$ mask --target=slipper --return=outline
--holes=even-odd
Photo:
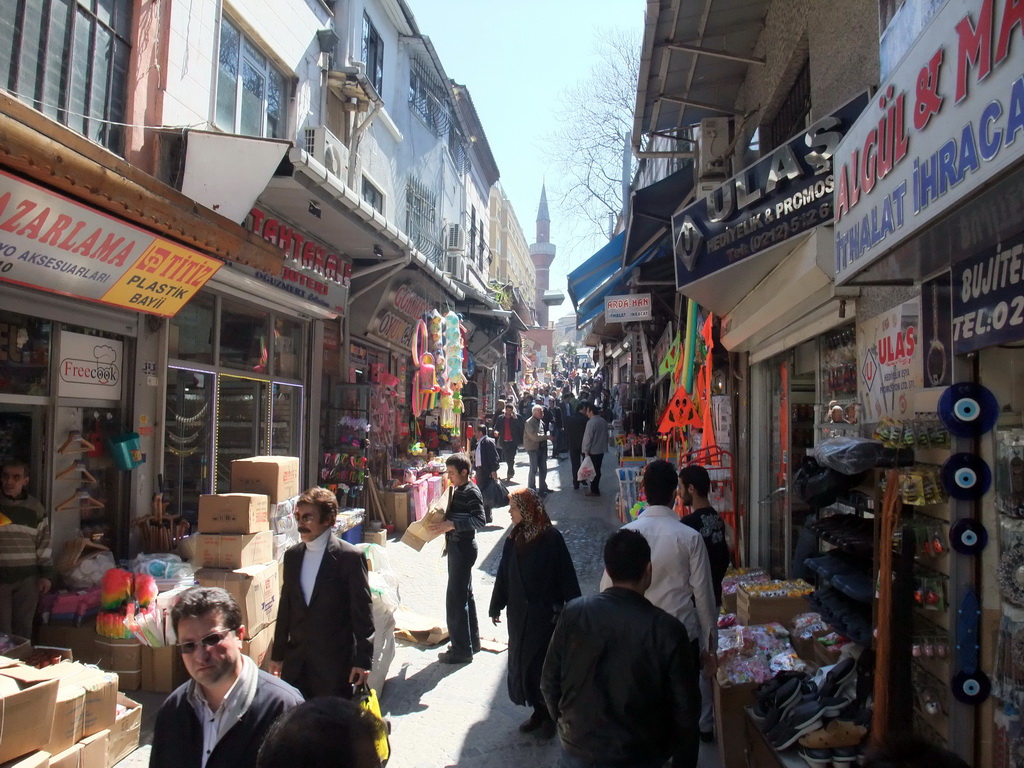
[[[843,747],[857,747],[863,740],[867,733],[867,729],[848,721],[833,720],[827,727],[806,733],[800,740],[801,746],[813,749],[831,749]]]

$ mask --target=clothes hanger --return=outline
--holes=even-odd
[[[91,496],[86,486],[80,486],[71,496],[56,506],[56,511],[62,511],[72,509],[77,509],[81,510],[90,509],[104,509],[105,505]]]
[[[88,470],[84,461],[80,459],[76,459],[65,469],[56,475],[58,479],[69,475],[76,471],[80,471],[81,475],[81,479],[91,484],[96,484],[98,481]]]
[[[57,449],[57,453],[61,454],[72,453],[81,453],[95,450],[95,445],[84,438],[79,430],[69,432],[68,437],[62,445]]]

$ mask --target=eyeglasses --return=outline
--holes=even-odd
[[[183,655],[189,655],[195,652],[198,648],[200,644],[205,648],[210,649],[220,644],[226,636],[232,632],[236,631],[236,629],[227,629],[212,633],[202,638],[197,642],[186,642],[178,644],[178,648]]]
[[[293,517],[299,522],[307,525],[316,521],[318,516],[314,513],[300,513],[296,510],[293,514]]]

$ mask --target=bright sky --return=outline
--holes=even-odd
[[[542,139],[555,130],[555,115],[561,92],[586,78],[595,62],[596,29],[618,28],[643,29],[644,0],[406,0],[422,33],[430,38],[449,77],[469,89],[500,172],[500,182],[511,201],[529,244],[535,241],[535,223],[542,183],[546,183],[551,221],[551,240],[557,247],[557,255],[551,269],[550,287],[566,292],[566,302],[550,311],[552,321],[573,311],[566,289],[565,276],[608,241],[602,232],[587,234],[590,223],[571,222],[558,208],[559,180],[546,170]]]

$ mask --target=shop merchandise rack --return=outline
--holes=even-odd
[[[712,485],[709,497],[709,503],[719,514],[731,532],[730,551],[732,563],[737,567],[744,566],[742,554],[745,550],[745,521],[737,504],[735,476],[735,464],[733,454],[716,446],[691,451],[684,455],[680,462],[680,467],[695,464],[703,465],[708,472]]]

